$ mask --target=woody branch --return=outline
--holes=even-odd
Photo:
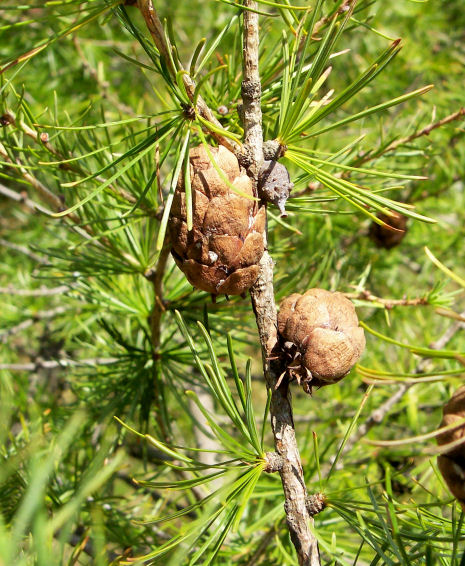
[[[280,457],[280,465],[278,469],[281,477],[285,499],[286,519],[292,541],[296,549],[300,566],[315,566],[320,564],[317,542],[310,528],[311,519],[307,507],[308,496],[305,484],[299,451],[296,440],[292,410],[291,396],[287,380],[283,381],[276,389],[280,369],[271,365],[270,358],[277,341],[277,312],[274,299],[273,278],[273,260],[266,250],[260,262],[260,273],[257,281],[250,291],[252,303],[256,317],[262,352],[264,374],[267,386],[272,392],[270,412],[276,452]],[[250,164],[249,171],[256,187],[258,179],[258,173],[263,160],[263,140],[261,103],[261,87],[258,64],[259,26],[256,1],[244,0],[243,73],[242,91],[243,105],[243,117],[245,136],[245,152]]]

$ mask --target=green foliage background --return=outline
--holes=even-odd
[[[154,303],[153,284],[145,275],[156,268],[163,239],[160,221],[173,173],[181,159],[185,125],[182,88],[167,77],[148,38],[145,49],[129,30],[130,21],[145,31],[135,7],[119,8],[101,0],[1,5],[0,59],[6,66],[20,55],[48,40],[50,44],[34,56],[11,66],[0,77],[1,114],[14,113],[16,120],[0,129],[0,186],[56,211],[37,189],[37,179],[69,207],[94,195],[76,210],[83,226],[32,211],[28,205],[0,195],[0,564],[108,564],[141,557],[139,562],[168,564],[294,564],[296,560],[284,520],[283,495],[279,476],[263,473],[263,452],[274,448],[268,420],[263,421],[267,396],[261,372],[260,350],[249,299],[223,297],[213,304],[207,294],[193,290],[170,259],[165,270],[161,343],[154,349],[149,320]],[[465,16],[460,2],[359,2],[332,52],[332,72],[318,92],[339,94],[399,36],[404,47],[387,68],[363,89],[352,94],[318,129],[432,83],[435,89],[294,145],[311,149],[331,175],[340,171],[332,162],[355,168],[365,156],[375,156],[360,167],[373,171],[390,171],[386,179],[355,169],[350,178],[371,191],[366,192],[415,204],[415,212],[438,221],[434,224],[410,218],[408,232],[400,246],[385,251],[368,238],[370,218],[325,186],[308,188],[315,175],[285,159],[296,185],[285,222],[271,208],[269,248],[275,262],[276,299],[315,286],[355,294],[359,317],[373,331],[395,342],[367,333],[367,349],[358,367],[340,384],[315,391],[309,398],[296,385],[293,391],[296,431],[310,493],[324,491],[329,506],[314,519],[324,564],[460,564],[465,534],[460,508],[443,485],[431,450],[435,441],[421,436],[437,428],[441,419],[441,407],[458,386],[463,374],[463,332],[451,333],[450,341],[435,352],[425,349],[456,325],[457,314],[463,311],[464,168],[463,117],[384,153],[385,148],[464,107]],[[205,50],[199,59],[205,65],[198,76],[225,64],[201,83],[201,93],[227,130],[241,135],[236,109],[240,95],[240,28],[237,7],[215,1],[156,2],[162,16],[170,20],[180,59],[186,68],[201,37],[208,38]],[[262,10],[277,17],[262,17],[263,116],[268,138],[277,132],[277,115],[286,110],[280,66],[287,49],[292,50],[294,20],[301,12],[260,4]],[[413,382],[381,422],[352,444],[362,423],[403,384]],[[198,451],[199,429],[216,440],[217,466],[209,470]],[[424,299],[421,305],[386,308],[386,304],[363,296],[365,290],[382,299]],[[214,415],[209,420],[195,412],[192,398],[214,398]],[[335,2],[310,2],[323,16],[338,8]],[[225,26],[231,25],[208,59],[201,60]],[[453,272],[452,277],[431,260],[424,247]],[[307,55],[313,60],[322,41],[312,41]],[[400,445],[368,443],[421,437]],[[320,29],[319,38],[332,37],[329,22]],[[31,130],[48,135],[42,142],[32,139]],[[192,133],[191,146],[200,143],[199,133]],[[373,202],[363,209],[376,214]],[[162,164],[157,178],[156,156]],[[225,104],[226,117],[216,110]]]

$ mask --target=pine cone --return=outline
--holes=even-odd
[[[223,294],[233,295],[242,294],[254,284],[258,276],[259,269],[258,264],[264,251],[265,208],[256,201],[239,195],[224,181],[212,163],[204,146],[201,145],[190,150],[189,158],[193,207],[193,227],[191,231],[187,230],[184,179],[179,180],[172,204],[169,228],[172,245],[172,254],[176,262],[193,286],[213,294]],[[223,146],[208,148],[218,166],[230,184],[243,193],[254,197],[252,181],[240,167],[235,155]]]
[[[311,386],[321,386],[337,382],[347,374],[360,357],[365,347],[364,330],[358,326],[358,320],[353,303],[340,293],[333,293],[320,289],[311,289],[302,295],[294,293],[282,301],[278,318],[278,330],[285,342],[285,346],[294,358],[289,367],[292,376],[303,382],[304,388],[307,392],[311,392]]]
[[[451,492],[456,497],[465,513],[465,444],[461,444],[439,456],[437,460],[438,467]],[[443,418],[440,426],[442,427],[453,424],[465,418],[465,386],[461,386],[443,408]],[[465,424],[461,424],[458,428],[444,432],[436,438],[439,445],[447,444],[465,437]]]
[[[390,226],[391,228],[372,222],[369,231],[369,235],[373,242],[379,247],[390,249],[399,245],[406,235],[407,229],[407,218],[403,215],[394,211],[392,217],[385,214],[378,214],[378,218]]]

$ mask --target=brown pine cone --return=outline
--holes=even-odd
[[[461,444],[439,456],[437,460],[438,467],[451,492],[456,497],[465,513],[465,444]],[[461,386],[443,408],[443,418],[440,426],[442,427],[462,421],[465,417],[465,386]],[[441,446],[455,441],[465,437],[465,424],[461,424],[458,428],[444,432],[437,437],[437,442]]]
[[[192,285],[209,293],[234,295],[241,294],[251,287],[257,279],[259,270],[258,264],[264,252],[265,208],[256,201],[239,195],[224,181],[212,163],[204,146],[201,145],[190,150],[189,158],[193,207],[193,228],[188,232],[186,212],[184,179],[180,177],[174,197],[170,215],[169,229],[172,245],[172,254],[176,262]],[[241,168],[234,154],[224,147],[208,147],[217,165],[231,185],[243,193],[254,197],[252,181]]]
[[[389,227],[372,222],[369,231],[369,235],[373,242],[379,247],[390,249],[399,245],[404,238],[408,229],[407,222],[407,218],[403,215],[394,211],[392,217],[385,214],[378,214],[378,218],[390,226]]]
[[[353,304],[344,295],[320,289],[311,289],[302,295],[294,293],[282,301],[278,318],[278,330],[285,342],[285,346],[294,359],[289,366],[291,376],[303,382],[304,389],[309,393],[311,386],[322,386],[337,382],[347,374],[360,357],[365,347],[364,330],[358,326],[358,320]]]

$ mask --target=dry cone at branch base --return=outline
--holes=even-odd
[[[363,329],[358,326],[358,320],[353,303],[338,292],[334,293],[318,288],[309,290],[303,294],[292,294],[281,302],[278,318],[278,330],[284,342],[284,346],[291,358],[288,368],[290,376],[297,378],[307,392],[311,392],[312,385],[317,387],[337,382],[347,374],[360,357],[365,347],[365,338]]]
[[[191,149],[189,153],[193,216],[193,228],[189,231],[187,225],[185,183],[183,177],[179,180],[172,205],[169,226],[173,257],[192,285],[197,288],[213,294],[239,295],[249,289],[256,281],[259,271],[258,264],[264,252],[265,208],[259,202],[238,193],[254,197],[252,181],[240,166],[235,155],[223,146],[208,148],[217,166],[213,164],[205,146],[201,145]]]
[[[465,513],[465,443],[462,443],[439,456],[437,460],[438,467],[451,492],[456,498]],[[443,418],[441,423],[441,427],[464,421],[465,417],[465,386],[461,386],[443,408]],[[461,439],[465,439],[465,423],[452,430],[446,431],[437,437],[438,444],[442,446]]]

